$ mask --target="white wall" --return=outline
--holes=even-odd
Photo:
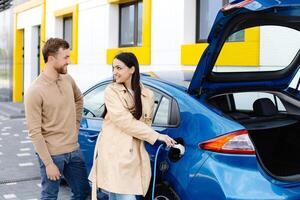
[[[140,71],[156,71],[157,74],[164,73],[158,71],[179,70],[183,69],[186,70],[194,69],[196,67],[184,66],[181,65],[181,45],[195,42],[195,11],[196,1],[194,0],[185,1],[177,0],[152,0],[152,16],[151,23],[152,21],[151,34],[151,66],[142,66]],[[181,76],[175,78],[182,79],[183,73],[177,73],[176,76]]]
[[[111,67],[106,64],[106,50],[108,47],[108,42],[109,32],[108,28],[109,24],[108,17],[109,7],[106,1],[92,0],[90,1],[84,1],[81,3],[79,3],[79,7],[78,36],[78,65],[69,67],[70,74],[74,77],[77,82],[79,86],[83,91],[87,89],[92,85],[98,82],[102,79],[111,75]]]
[[[292,60],[299,49],[300,39],[300,32],[289,28],[283,28],[276,26],[266,26],[260,28],[260,66],[287,66]]]
[[[151,45],[151,64],[160,68],[173,68],[180,65],[181,45],[183,44],[184,18],[184,1],[176,0],[152,0],[152,20]]]
[[[112,70],[106,65],[106,56],[108,28],[108,19],[107,15],[108,5],[106,0],[56,0],[52,0],[47,2],[46,29],[46,39],[52,37],[62,37],[62,22],[54,16],[54,12],[77,4],[79,5],[78,16],[78,64],[68,66],[68,72],[75,80],[82,91],[84,91],[103,78],[109,76]]]
[[[42,7],[40,6],[38,6],[33,8],[18,14],[18,22],[17,27],[18,29],[22,29],[26,27],[29,27],[41,24],[42,14]]]
[[[33,80],[37,77],[38,69],[37,47],[38,43],[38,30],[37,25],[41,25],[42,13],[42,8],[43,7],[40,6],[33,8],[19,14],[18,15],[18,23],[17,25],[18,29],[24,29],[24,82],[23,80],[24,93],[28,89]]]
[[[46,5],[46,39],[47,39],[51,37],[61,37],[62,30],[61,29],[62,26],[59,26],[62,22],[58,20],[57,21],[55,15],[54,17],[54,12],[62,9],[76,5],[76,0],[47,0]]]

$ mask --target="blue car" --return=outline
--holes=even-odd
[[[185,70],[172,72],[168,71],[154,72],[154,76],[142,75],[141,80],[145,86],[151,89],[155,94],[155,109],[152,127],[158,132],[169,135],[185,147],[185,152],[182,156],[175,149],[162,149],[159,154],[157,162],[156,182],[155,195],[156,199],[187,200],[205,199],[210,200],[221,199],[300,199],[300,101],[299,80],[300,55],[299,46],[292,55],[287,65],[263,67],[256,71],[248,68],[238,67],[230,71],[222,71],[216,63],[226,43],[232,35],[240,33],[244,34],[253,27],[260,27],[262,31],[273,30],[291,34],[286,43],[300,33],[300,0],[247,0],[236,1],[222,8],[216,18],[208,38],[208,45],[194,71]],[[95,144],[102,125],[102,115],[104,108],[104,89],[112,80],[107,78],[84,93],[84,107],[79,136],[79,142],[85,158],[88,170],[91,169]],[[146,143],[146,147],[153,163],[159,143],[152,146]],[[279,49],[286,53],[291,49],[281,44]],[[273,58],[282,56],[282,60],[287,57],[283,55],[278,55]]]

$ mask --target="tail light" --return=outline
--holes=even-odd
[[[245,0],[234,4],[232,3],[230,3],[226,5],[221,9],[224,11],[225,11],[235,8],[242,8],[246,6],[246,5],[251,3],[255,0]]]
[[[255,154],[255,150],[253,145],[249,137],[248,132],[247,130],[238,130],[240,131],[233,132],[207,141],[200,144],[199,143],[199,148],[211,151],[223,153],[234,154]]]

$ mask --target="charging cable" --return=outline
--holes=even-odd
[[[157,160],[160,149],[165,145],[163,144],[161,144],[158,148],[156,152],[154,163],[154,168],[153,172],[154,174],[153,178],[152,193],[152,200],[154,200],[155,188],[156,176]]]
[[[157,161],[159,153],[159,152],[161,149],[165,144],[160,144],[160,145],[157,150],[156,153],[154,163],[154,167],[153,172],[154,176],[153,177],[152,194],[152,200],[154,200],[155,191],[156,175],[157,165]],[[175,144],[175,145],[171,147],[172,148],[174,148],[179,149],[180,153],[180,157],[182,157],[184,155],[185,151],[185,147],[183,145],[179,144]],[[166,149],[169,150],[170,148],[168,148]]]

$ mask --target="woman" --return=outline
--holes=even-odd
[[[93,187],[92,199],[96,200],[96,190],[100,188],[108,193],[109,200],[135,200],[137,195],[141,195],[145,196],[149,187],[151,176],[151,171],[149,155],[145,149],[144,141],[153,144],[158,140],[164,142],[168,146],[172,146],[176,143],[173,139],[166,135],[161,134],[153,130],[150,126],[152,119],[154,100],[154,95],[152,91],[144,87],[140,82],[139,65],[136,56],[132,53],[121,53],[115,56],[112,66],[113,70],[114,82],[107,87],[105,91],[105,104],[106,108],[102,131],[97,141],[94,154],[94,162],[89,179],[92,181]]]

